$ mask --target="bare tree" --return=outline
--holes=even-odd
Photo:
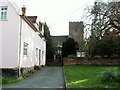
[[[87,15],[88,19],[90,19],[88,18],[92,19],[92,20],[91,24],[89,24],[91,28],[89,28],[90,32],[91,32],[91,36],[93,37],[97,37],[101,38],[103,35],[105,33],[109,31],[113,28],[115,28],[119,30],[120,30],[120,1],[118,2],[105,2],[97,1],[93,4],[95,5],[92,7],[87,8],[88,12],[87,10],[88,17]],[[88,23],[85,24],[88,25]]]
[[[107,2],[103,2],[99,0],[99,1],[97,0],[92,7],[87,8],[88,12],[87,10],[88,19],[91,19],[91,23],[86,23],[86,26],[89,25],[89,30],[87,27],[87,31],[88,29],[91,33],[89,40],[89,49],[90,53],[92,53],[96,54],[97,52],[98,46],[102,45],[98,42],[102,42],[100,41],[103,40],[102,43],[107,44],[105,45],[111,46],[106,42],[103,41],[105,41],[104,39],[105,35],[111,32],[113,34],[114,31],[118,33],[117,34],[112,36],[119,36],[120,30],[120,1],[112,2],[113,1]],[[110,46],[109,48],[109,50],[112,50]],[[116,42],[115,43],[116,45]]]

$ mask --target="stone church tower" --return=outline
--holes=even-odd
[[[74,39],[74,40],[78,42],[79,46],[79,50],[82,51],[83,51],[84,35],[84,26],[82,21],[78,22],[69,22],[69,36]]]

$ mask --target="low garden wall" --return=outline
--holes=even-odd
[[[19,68],[2,68],[1,70],[0,68],[1,72],[0,74],[4,77],[10,77],[8,76],[13,77],[14,77],[18,78],[19,76]],[[40,68],[40,66],[35,66],[37,65],[30,67],[24,67],[26,68],[21,67],[20,72],[21,72],[21,76],[22,76],[27,73],[32,72],[35,70],[39,70]]]
[[[0,74],[4,77],[10,76],[11,77],[18,77],[18,69],[16,67],[15,69],[11,68],[5,68],[0,70],[3,71],[1,73],[3,74]]]
[[[64,58],[63,63],[64,61],[64,65],[75,64],[81,64],[94,65],[120,65],[120,59],[109,59],[111,58],[107,59],[109,58],[97,59],[86,58],[74,59]]]
[[[63,62],[60,58],[60,60],[52,60],[48,59],[50,60],[47,59],[46,65],[49,66],[63,66]]]

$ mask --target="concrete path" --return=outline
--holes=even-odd
[[[21,81],[14,84],[5,85],[4,84],[2,88],[50,88],[48,89],[53,88],[64,88],[65,82],[64,84],[63,69],[62,67],[51,67],[45,66],[47,67],[44,67],[40,70],[35,73],[30,77],[26,79]]]

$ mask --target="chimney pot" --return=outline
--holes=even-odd
[[[25,4],[22,8],[22,14],[25,15],[26,13],[26,9]]]

